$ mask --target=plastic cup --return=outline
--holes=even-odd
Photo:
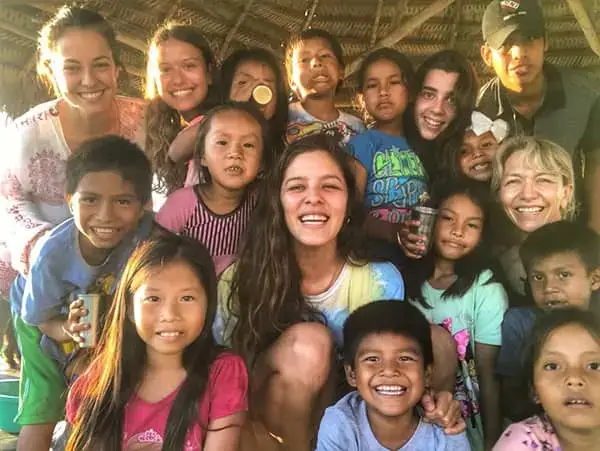
[[[268,86],[264,85],[258,85],[253,89],[252,93],[252,97],[255,102],[260,105],[266,105],[272,100],[273,96],[272,90]]]
[[[420,225],[411,227],[411,233],[418,235],[427,237],[427,244],[425,252],[429,251],[432,245],[433,237],[437,215],[437,210],[429,207],[417,206],[412,209],[411,214],[411,219],[420,221]]]
[[[85,331],[81,331],[80,335],[84,340],[80,346],[83,347],[96,347],[97,341],[99,322],[99,311],[101,295],[96,293],[92,293],[90,294],[82,294],[77,297],[83,301],[83,307],[88,310],[88,314],[83,318],[91,324],[91,328]]]

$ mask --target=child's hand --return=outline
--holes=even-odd
[[[196,141],[201,123],[200,116],[192,121],[189,125],[179,132],[179,134],[175,137],[170,146],[168,151],[168,155],[171,160],[176,163],[188,161],[192,158]]]
[[[424,418],[425,420],[436,424],[444,428],[444,432],[449,435],[455,435],[463,432],[466,428],[465,422],[461,415],[460,406],[459,402],[453,399],[452,393],[444,391],[433,393],[426,392],[421,401],[424,411]]]
[[[79,299],[70,304],[68,317],[64,324],[63,329],[68,336],[74,341],[79,344],[83,343],[83,339],[79,333],[91,329],[91,324],[87,322],[80,322],[80,319],[89,313],[87,309],[83,308],[83,301]]]
[[[418,259],[422,258],[425,254],[427,249],[427,236],[421,235],[417,235],[411,232],[411,228],[420,226],[420,222],[417,220],[407,220],[406,222],[399,224],[399,228],[397,232],[397,242],[404,252],[409,258]]]

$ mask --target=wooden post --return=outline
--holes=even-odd
[[[219,59],[223,60],[229,47],[229,46],[235,35],[235,34],[243,22],[247,15],[255,0],[247,0],[246,6],[234,25],[229,31],[225,38],[223,44],[220,49],[219,54]]]
[[[372,50],[383,47],[392,46],[405,37],[432,17],[443,11],[456,0],[437,0],[418,14],[410,18],[402,24],[400,24],[385,37],[378,42],[370,49],[347,66],[344,77],[346,78],[353,74],[358,68],[363,60]]]
[[[310,25],[315,14],[315,12],[319,2],[319,0],[313,0],[313,2],[310,9],[306,14],[306,18],[305,22],[303,26],[303,30],[307,29]]]
[[[570,8],[585,36],[592,50],[595,54],[600,56],[600,41],[598,37],[598,33],[588,11],[583,4],[581,0],[566,0]]]
[[[383,0],[378,0],[378,2],[374,21],[370,42],[371,47],[375,44],[377,37],[377,33],[382,12],[383,6]]]

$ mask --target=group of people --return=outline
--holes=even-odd
[[[325,30],[309,28],[288,40],[284,69],[268,49],[238,49],[218,65],[200,31],[192,25],[166,24],[156,32],[148,49],[146,100],[116,95],[122,69],[113,28],[98,12],[74,7],[62,7],[40,32],[38,74],[54,89],[56,99],[35,107],[4,127],[5,158],[0,176],[1,224],[0,295],[10,304],[10,324],[20,351],[19,450],[49,450],[57,422],[67,419],[61,447],[70,450],[407,450],[600,450],[600,324],[596,294],[600,286],[600,158],[600,92],[575,75],[544,62],[547,35],[537,0],[492,0],[484,13],[482,58],[497,76],[480,89],[470,62],[456,50],[445,50],[431,56],[415,70],[407,56],[391,48],[376,49],[365,58],[355,76],[362,119],[336,108],[335,97],[343,78],[344,56],[338,40]],[[434,208],[438,214],[431,235],[422,235],[416,207]],[[91,293],[101,297],[93,316],[82,298]]]

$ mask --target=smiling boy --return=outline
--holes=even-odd
[[[152,174],[149,161],[139,147],[123,138],[110,136],[85,142],[67,161],[66,198],[73,217],[58,225],[36,244],[36,252],[28,277],[18,276],[11,289],[10,296],[13,319],[22,357],[19,412],[16,420],[23,426],[17,448],[29,451],[45,450],[49,449],[54,424],[63,418],[66,389],[62,367],[66,362],[66,353],[73,349],[72,343],[87,326],[78,324],[66,315],[69,304],[77,294],[86,293],[111,294],[115,281],[133,248],[151,233],[153,221],[152,215],[143,209],[150,197]]]

